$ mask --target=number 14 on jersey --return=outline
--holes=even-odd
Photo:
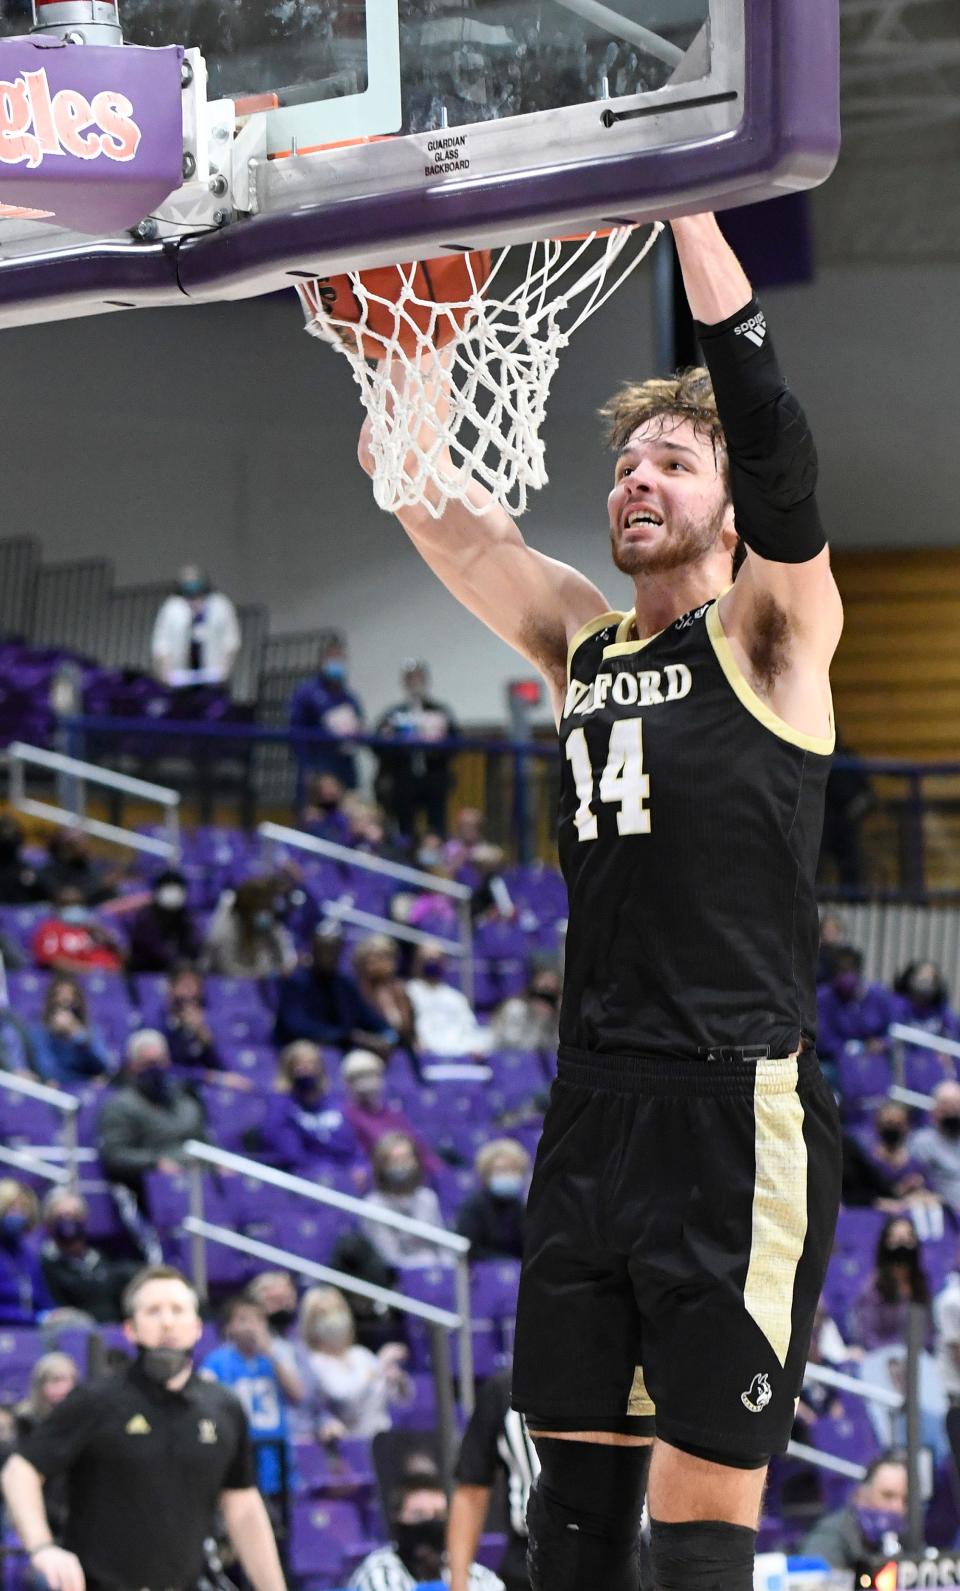
[[[650,793],[650,781],[643,771],[643,731],[642,718],[620,719],[612,724],[607,760],[599,781],[599,799],[601,803],[618,806],[617,825],[619,834],[649,834],[651,829],[651,815],[647,803]],[[585,729],[580,726],[567,737],[565,754],[571,765],[579,805],[574,820],[580,842],[598,839],[598,818],[593,806],[594,774]]]

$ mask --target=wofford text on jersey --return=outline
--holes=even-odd
[[[692,672],[685,664],[667,664],[663,668],[639,672],[599,673],[592,682],[571,681],[566,695],[563,716],[585,716],[603,709],[609,701],[618,706],[632,706],[647,707],[682,700],[692,689]]]
[[[7,165],[25,164],[30,170],[39,167],[46,156],[72,156],[89,162],[101,155],[115,162],[133,161],[143,134],[133,117],[133,104],[124,94],[104,89],[89,101],[77,90],[66,88],[52,94],[45,69],[26,72],[12,81],[0,80],[0,163]]]

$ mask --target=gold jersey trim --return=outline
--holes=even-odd
[[[662,630],[642,639],[635,638],[636,618],[635,611],[630,611],[622,616],[621,622],[618,627],[616,641],[603,649],[602,657],[604,661],[612,657],[632,655],[640,652],[666,632]],[[633,631],[633,639],[630,638]]]
[[[573,659],[576,652],[584,642],[614,621],[621,624],[624,619],[633,615],[625,615],[619,611],[607,611],[588,621],[578,629],[568,643],[567,656],[567,685],[570,683]]]
[[[709,610],[706,617],[707,631],[717,659],[728,683],[746,710],[777,737],[804,750],[825,756],[832,755],[835,745],[835,727],[832,706],[830,714],[831,730],[829,736],[821,737],[808,734],[794,728],[781,719],[765,701],[754,691],[737,662],[723,628],[718,601]]]
[[[793,1088],[788,1098],[764,1085],[765,1062],[758,1065],[754,1100],[755,1140],[755,1172],[750,1259],[744,1290],[744,1306],[768,1341],[782,1367],[786,1362],[791,1339],[793,1299],[796,1275],[806,1237],[808,1157],[803,1135],[804,1109],[796,1090],[798,1071],[796,1058],[775,1066],[781,1078],[785,1066],[791,1068]]]
[[[655,1415],[655,1406],[646,1387],[642,1365],[636,1365],[634,1376],[628,1399],[626,1413],[630,1417],[651,1417]]]

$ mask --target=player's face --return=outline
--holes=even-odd
[[[607,501],[613,563],[627,575],[657,575],[701,561],[716,547],[723,529],[733,524],[733,515],[719,461],[710,440],[698,436],[691,421],[653,420],[635,428],[617,460],[614,486]]]

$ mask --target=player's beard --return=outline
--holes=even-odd
[[[687,514],[671,519],[666,536],[656,545],[648,548],[636,543],[621,544],[615,531],[610,532],[612,558],[617,569],[628,576],[659,575],[700,562],[715,547],[723,528],[728,506],[726,501],[705,518],[695,519]]]

